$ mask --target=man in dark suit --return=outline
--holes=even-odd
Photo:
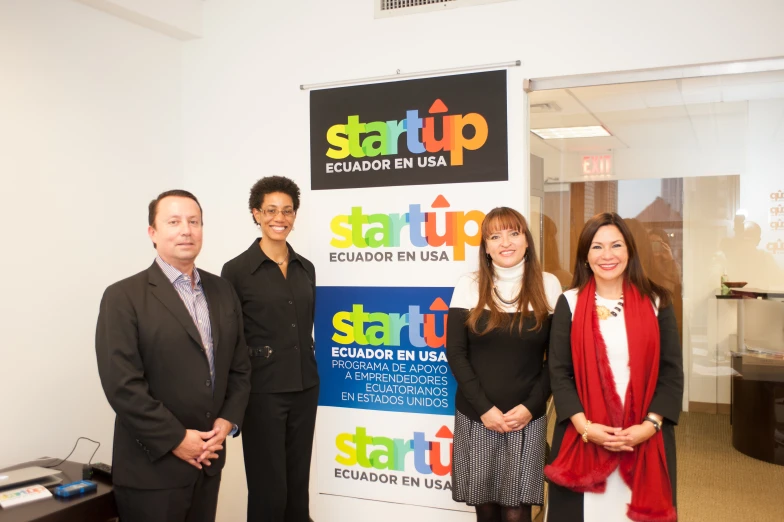
[[[106,288],[97,322],[96,349],[99,373],[106,396],[116,413],[113,455],[113,478],[115,495],[121,522],[214,522],[221,474],[227,456],[223,446],[226,436],[238,434],[250,393],[250,361],[243,334],[241,305],[230,283],[194,266],[202,244],[202,210],[196,198],[188,192],[177,190],[163,193],[150,203],[148,233],[158,254],[150,268]]]

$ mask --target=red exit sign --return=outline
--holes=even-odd
[[[606,154],[604,155],[591,155],[582,157],[582,175],[594,175],[603,174],[607,175],[612,174],[612,154]]]

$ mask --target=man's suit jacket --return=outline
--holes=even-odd
[[[240,427],[250,393],[250,361],[243,333],[241,306],[234,290],[226,280],[199,269],[202,285],[208,304],[214,347],[215,383],[211,378],[209,364],[198,330],[176,290],[155,261],[150,268],[107,288],[102,298],[96,333],[96,350],[99,374],[107,398],[116,413],[113,455],[113,482],[118,485],[142,489],[158,489],[184,487],[195,481],[200,471],[171,453],[184,438],[187,429],[210,431],[216,418],[223,418]],[[219,452],[220,457],[204,468],[207,474],[214,475],[224,468],[226,449]]]

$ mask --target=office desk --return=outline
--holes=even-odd
[[[733,378],[732,411],[733,420],[732,429],[732,443],[737,450],[751,457],[775,464],[784,465],[784,358],[774,357],[751,353],[742,354],[732,353]]]
[[[71,499],[64,500],[54,497],[4,509],[0,507],[0,522],[106,522],[114,519],[118,516],[114,498],[112,485],[101,478],[93,476],[93,480],[99,485],[97,491]],[[54,468],[61,470],[64,477],[63,484],[80,480],[82,476],[82,463],[66,462]],[[8,468],[5,470],[33,465],[46,466],[59,461],[59,459],[53,459],[47,462],[38,461]]]
[[[776,333],[780,323],[758,325],[749,333],[746,323],[745,303],[762,301],[770,304],[775,311],[771,317],[781,317],[784,291],[742,288],[732,289],[729,295],[715,296],[719,299],[734,299],[738,304],[738,346],[730,352],[732,372],[731,383],[731,417],[733,446],[739,451],[749,456],[768,462],[784,465],[784,342]]]

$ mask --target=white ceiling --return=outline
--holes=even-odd
[[[776,99],[784,99],[784,71],[648,82],[534,92],[529,95],[530,105],[554,103],[561,109],[554,112],[531,112],[531,128],[568,127],[588,125],[603,125],[614,136],[599,138],[585,138],[545,141],[531,133],[531,139],[563,152],[603,152],[624,149],[680,149],[741,147],[745,142],[750,101]],[[784,121],[770,130],[784,139]]]

